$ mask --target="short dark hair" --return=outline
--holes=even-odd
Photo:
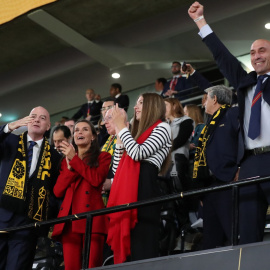
[[[118,83],[114,83],[110,86],[116,89],[118,88],[120,93],[122,92],[122,86]]]
[[[163,86],[167,83],[167,79],[163,78],[159,78],[155,80],[159,83],[162,83],[163,85]]]
[[[181,63],[178,61],[173,61],[172,64],[177,64],[181,66]]]
[[[53,134],[58,131],[60,130],[63,131],[64,137],[67,139],[71,137],[71,133],[69,128],[68,127],[64,125],[59,125],[61,126],[58,126],[54,129]]]
[[[106,102],[110,102],[111,101],[115,103],[115,98],[111,97],[106,98],[103,102],[103,103]]]

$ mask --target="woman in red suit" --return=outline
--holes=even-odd
[[[66,142],[61,142],[61,148],[62,152],[66,157],[62,162],[61,167],[61,171],[54,188],[54,193],[57,198],[64,198],[58,216],[59,217],[100,209],[104,207],[101,195],[102,185],[108,173],[111,155],[105,152],[100,152],[97,140],[97,135],[94,127],[88,120],[82,120],[76,123],[74,133],[74,146]],[[86,225],[86,219],[54,225],[53,237],[58,239],[62,242],[63,246],[65,270],[77,270],[81,269],[82,251],[84,240],[84,236]],[[102,257],[104,240],[107,232],[107,220],[105,216],[98,216],[93,218],[93,221],[90,252],[89,267],[97,267],[102,265],[103,258]]]

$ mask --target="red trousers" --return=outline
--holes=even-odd
[[[65,270],[80,270],[82,267],[82,253],[84,242],[84,234],[74,233],[71,230],[71,223],[66,223],[62,236],[63,251],[64,255]],[[97,267],[102,266],[103,260],[103,251],[105,236],[101,234],[92,234],[91,237],[90,253],[89,264],[89,268]]]

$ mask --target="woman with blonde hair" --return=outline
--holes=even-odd
[[[172,132],[173,142],[172,149],[172,158],[173,164],[172,171],[176,170],[184,191],[189,189],[189,183],[187,175],[188,173],[189,148],[190,139],[192,134],[193,128],[193,120],[189,117],[184,115],[184,111],[182,105],[178,99],[174,98],[165,99],[166,111],[166,118],[171,126]]]
[[[113,122],[116,128],[117,138],[117,142],[115,150],[113,168],[115,175],[111,189],[108,206],[112,206],[144,200],[159,196],[161,195],[158,186],[158,174],[166,162],[171,146],[171,130],[169,125],[164,122],[165,118],[165,105],[163,100],[158,94],[150,93],[145,93],[140,95],[134,108],[134,118],[131,133],[126,126],[124,113],[116,105],[113,111]],[[132,210],[111,214],[110,219],[107,242],[111,247],[114,253],[114,263],[120,263],[125,261],[129,255],[131,261],[156,257],[159,255],[159,232],[160,204]]]

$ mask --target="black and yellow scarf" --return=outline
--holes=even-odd
[[[27,210],[27,215],[31,220],[40,221],[47,220],[48,215],[50,188],[51,158],[50,146],[48,140],[44,138],[42,145],[37,167],[33,174],[32,174],[30,179],[27,173],[27,153],[26,149],[27,141],[27,134],[26,132],[20,135],[17,154],[6,183],[1,199],[1,206],[17,213],[21,214],[25,214]]]
[[[203,129],[200,136],[198,141],[198,145],[196,149],[194,161],[193,178],[193,179],[197,179],[206,180],[209,176],[209,171],[206,158],[206,149],[207,143],[210,137],[213,133],[216,127],[220,120],[221,119],[222,119],[230,105],[223,104],[216,112],[215,112],[210,121]]]

